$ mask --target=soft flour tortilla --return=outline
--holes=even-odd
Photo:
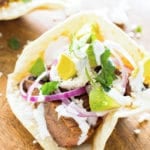
[[[0,20],[8,20],[15,19],[37,8],[47,8],[52,9],[63,8],[64,6],[64,2],[60,0],[31,0],[33,1],[25,2],[11,2],[8,7],[3,7],[1,8],[0,6]]]
[[[88,12],[84,13],[78,14],[70,18],[63,23],[52,29],[52,30],[48,31],[36,40],[30,43],[24,49],[22,54],[17,61],[15,69],[13,73],[8,76],[7,94],[7,98],[11,108],[13,112],[20,121],[28,130],[38,141],[44,149],[49,150],[57,150],[61,149],[65,150],[65,148],[59,148],[50,135],[47,138],[43,139],[38,136],[39,132],[37,123],[33,115],[33,109],[31,104],[24,100],[21,96],[17,85],[24,77],[28,75],[28,71],[31,66],[39,56],[44,56],[44,52],[52,41],[56,40],[59,36],[66,35],[70,36],[80,29],[84,24],[88,23],[92,23],[96,21],[99,25],[101,31],[105,39],[111,40],[120,44],[133,58],[136,65],[144,56],[144,54],[134,42],[122,31],[113,24],[102,17],[96,13]],[[116,112],[109,113],[109,115],[105,116],[103,124],[101,124],[96,133],[94,137],[94,141],[92,145],[90,144],[85,144],[81,147],[75,148],[73,149],[92,150],[103,150],[106,142],[107,141],[115,126],[119,117],[129,116],[127,115],[128,111],[130,115],[140,111],[144,109],[143,107],[130,112],[130,110],[123,110],[125,111],[120,110]],[[52,51],[51,53],[55,52]]]

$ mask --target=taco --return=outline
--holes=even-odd
[[[15,19],[37,8],[52,8],[50,9],[63,8],[64,6],[64,2],[62,1],[56,0],[58,1],[46,0],[0,0],[0,20],[8,20]]]
[[[90,12],[86,12],[75,15],[68,19],[63,23],[48,31],[36,40],[27,45],[23,51],[17,62],[13,73],[9,75],[7,89],[7,99],[13,112],[24,126],[34,137],[41,145],[45,149],[49,150],[50,149],[56,150],[63,149],[73,149],[100,150],[104,149],[105,144],[120,117],[126,117],[140,112],[145,110],[149,102],[144,96],[139,97],[137,93],[133,88],[135,82],[131,82],[138,76],[139,68],[139,62],[141,62],[145,56],[145,52],[138,47],[127,35],[116,26],[96,13]],[[142,93],[144,89],[141,89],[137,92]],[[142,79],[140,84],[144,85],[144,81]]]

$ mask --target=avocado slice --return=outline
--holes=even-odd
[[[91,91],[89,95],[89,102],[91,110],[92,111],[96,112],[101,111],[109,110],[113,109],[121,107],[120,106],[114,99],[107,95],[107,93],[100,87],[94,87]]]

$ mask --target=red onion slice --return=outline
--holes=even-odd
[[[86,89],[85,87],[81,87],[81,88],[76,89],[61,93],[54,94],[50,95],[44,95],[34,96],[30,96],[30,97],[29,101],[34,102],[48,102],[52,101],[61,100],[66,103],[68,103],[68,98],[75,97],[75,96],[79,96],[86,93]],[[28,100],[27,98],[29,98],[28,94],[27,92],[25,96],[25,93],[22,89],[22,87],[20,90],[22,97]]]
[[[30,100],[32,96],[32,93],[33,91],[40,81],[40,80],[49,74],[49,72],[45,71],[47,72],[43,72],[34,82],[30,87],[27,93],[27,101],[31,101]]]
[[[131,73],[131,70],[124,66],[124,65],[119,55],[115,52],[113,52],[113,53],[116,58],[114,58],[112,59],[114,64],[117,66],[118,66],[122,69],[119,70],[121,70],[122,82],[121,84],[123,89],[123,93],[124,93],[128,82],[128,78],[130,73]]]

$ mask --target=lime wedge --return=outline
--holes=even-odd
[[[57,66],[58,75],[59,75],[61,79],[66,80],[76,75],[77,72],[76,69],[74,62],[70,59],[72,58],[69,58],[69,56],[62,54]]]
[[[105,93],[101,87],[96,87],[92,89],[89,95],[89,100],[91,111],[95,111],[95,112],[108,110],[113,109],[121,107],[120,106],[115,100],[107,95],[107,93]]]

